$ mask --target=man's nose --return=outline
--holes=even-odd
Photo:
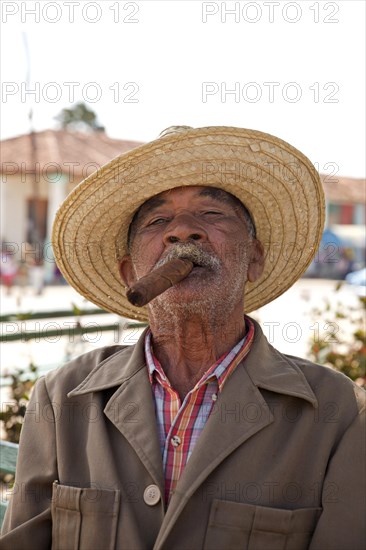
[[[193,216],[186,214],[182,214],[175,217],[168,226],[164,235],[164,244],[170,244],[180,242],[199,241],[203,242],[207,240],[207,234],[200,223]]]

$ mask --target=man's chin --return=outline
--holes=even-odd
[[[172,292],[176,292],[177,295],[191,292],[196,294],[197,292],[204,293],[209,293],[215,287],[219,284],[219,278],[218,274],[207,268],[198,266],[194,266],[192,270],[187,277],[169,289],[168,290]]]
[[[187,278],[170,288],[150,302],[152,306],[156,305],[172,311],[177,310],[188,309],[192,310],[196,306],[200,306],[210,307],[210,305],[217,307],[218,303],[218,294],[219,284],[217,280],[214,276],[208,277],[203,277],[199,270],[203,269],[198,267],[193,269]]]

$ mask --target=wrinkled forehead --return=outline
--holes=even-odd
[[[218,202],[224,202],[233,206],[244,206],[235,196],[221,189],[208,186],[186,186],[171,189],[163,192],[149,199],[143,203],[139,209],[139,213],[144,213],[167,203],[175,194],[188,195],[192,198],[208,197]]]

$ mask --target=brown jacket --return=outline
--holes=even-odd
[[[159,496],[164,494],[164,479],[152,395],[144,359],[143,338],[133,347],[110,347],[86,354],[39,380],[29,405],[22,433],[14,494],[5,519],[0,549],[23,550],[193,549],[310,550],[364,550],[366,538],[364,429],[365,393],[344,376],[301,359],[283,355],[270,346],[256,323],[256,334],[252,349],[244,362],[239,365],[227,382],[188,462],[167,510]]]

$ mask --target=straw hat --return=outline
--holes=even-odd
[[[147,320],[147,309],[134,307],[127,301],[125,289],[118,272],[117,259],[127,253],[127,236],[129,225],[136,210],[149,198],[169,189],[182,186],[209,186],[223,189],[236,196],[249,210],[255,223],[257,234],[265,249],[265,268],[260,280],[246,285],[244,302],[246,313],[259,308],[282,294],[302,275],[312,260],[320,242],[324,221],[324,196],[318,173],[308,159],[294,147],[274,136],[257,131],[231,127],[207,127],[195,129],[184,126],[169,128],[157,139],[119,156],[88,177],[73,190],[58,210],[54,223],[52,240],[56,261],[66,280],[82,295],[102,308],[132,319]]]

